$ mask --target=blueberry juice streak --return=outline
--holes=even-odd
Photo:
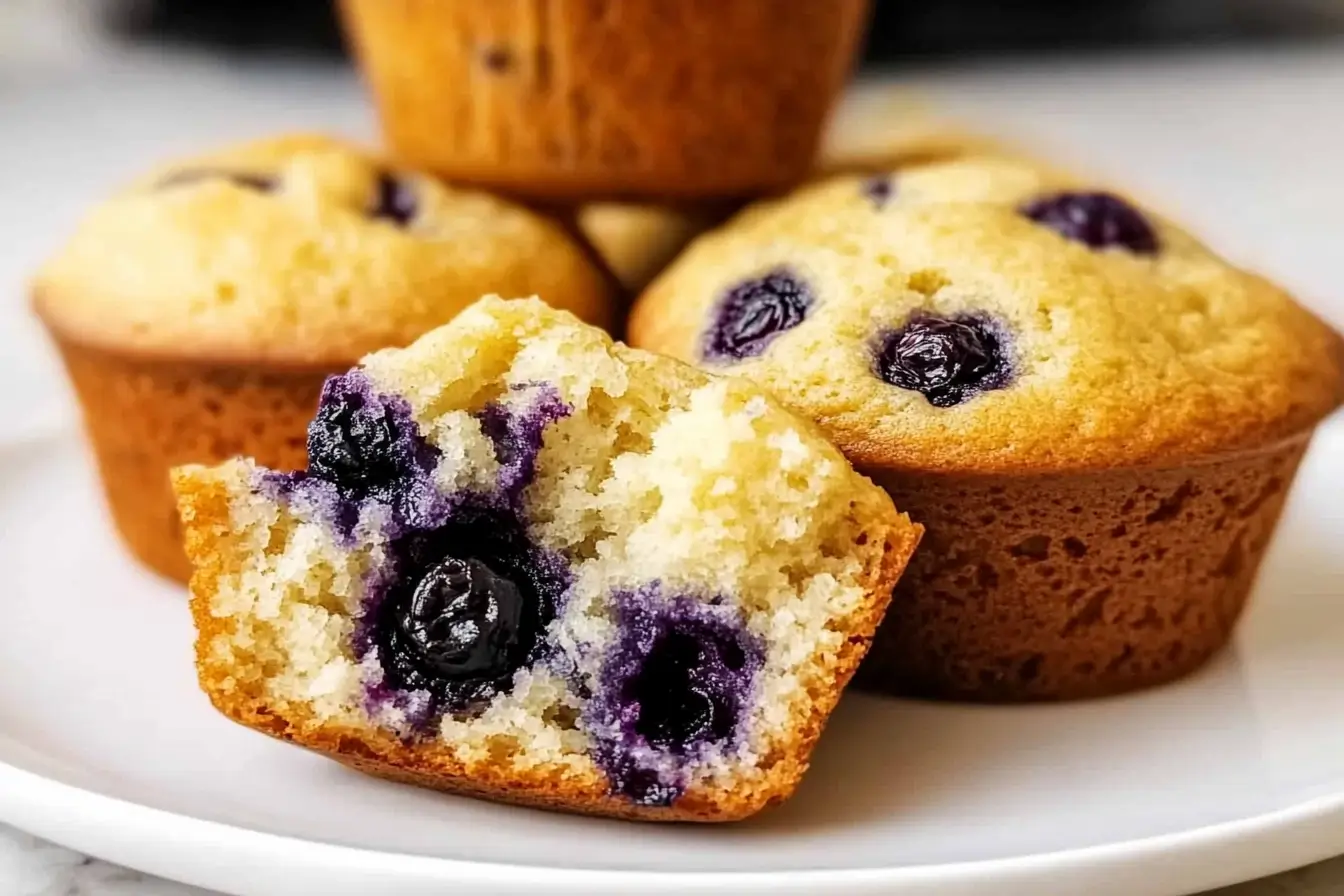
[[[603,667],[598,688],[586,711],[586,722],[597,743],[593,756],[608,777],[612,792],[642,806],[670,806],[687,788],[689,767],[716,751],[729,751],[741,741],[764,651],[757,639],[745,630],[738,611],[728,606],[707,604],[686,596],[665,597],[659,584],[615,596],[617,636]]]

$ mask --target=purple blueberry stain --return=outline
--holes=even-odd
[[[397,175],[387,172],[381,172],[376,179],[374,199],[367,213],[373,219],[388,221],[400,227],[408,226],[417,215],[419,204],[416,192],[411,184]]]
[[[922,313],[911,317],[905,325],[880,337],[876,348],[875,373],[885,382],[896,387],[919,392],[935,407],[948,408],[962,403],[985,391],[1006,388],[1013,379],[1010,339],[1006,327],[988,315],[972,313],[943,317]]]
[[[542,448],[544,432],[549,425],[568,416],[573,411],[554,387],[547,384],[521,384],[512,387],[512,394],[529,393],[526,404],[492,402],[477,412],[475,416],[487,438],[491,440],[500,469],[498,480],[499,493],[515,501],[535,476],[536,462]]]
[[[607,775],[612,792],[640,805],[667,806],[685,791],[691,766],[714,750],[730,750],[741,742],[764,651],[759,639],[747,632],[738,610],[728,605],[716,605],[685,595],[666,596],[660,583],[613,595],[617,635],[602,666],[598,686],[585,712],[585,724],[596,740],[595,759]]]
[[[702,340],[701,353],[703,359],[712,362],[740,361],[761,355],[779,335],[802,323],[815,301],[810,287],[789,269],[781,267],[733,286],[724,293],[713,309],[710,325]]]
[[[1155,231],[1143,213],[1121,198],[1105,192],[1064,192],[1038,198],[1023,205],[1020,210],[1024,216],[1054,231],[1065,238],[1082,243],[1094,249],[1120,247],[1139,255],[1154,255],[1160,248]]]
[[[866,199],[877,209],[882,209],[889,203],[895,193],[894,177],[888,174],[882,174],[867,178],[860,183],[860,193]]]

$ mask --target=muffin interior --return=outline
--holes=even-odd
[[[468,774],[485,767],[554,779],[604,780],[610,790],[640,805],[668,805],[692,787],[761,784],[806,759],[797,750],[814,739],[856,660],[853,641],[866,641],[888,597],[879,586],[892,552],[913,547],[913,526],[898,526],[888,498],[859,475],[806,424],[743,384],[623,347],[539,303],[489,300],[410,347],[369,356],[363,367],[329,381],[309,436],[310,470],[276,474],[241,459],[212,470],[191,467],[177,475],[205,616],[199,648],[202,679],[217,701],[253,701],[314,724],[381,729],[409,743],[439,745]],[[212,524],[205,503],[213,492],[228,509]]]

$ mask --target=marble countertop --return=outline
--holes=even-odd
[[[1338,281],[1339,209],[1344,208],[1344,171],[1335,151],[1344,141],[1344,117],[1313,115],[1312,109],[1336,108],[1344,89],[1344,55],[1337,47],[1252,60],[1224,54],[1205,60],[1105,64],[1090,76],[1123,85],[1105,111],[1091,105],[1075,80],[1081,68],[1028,69],[1010,74],[1017,101],[1004,103],[999,72],[919,73],[907,78],[941,106],[1011,137],[1059,147],[1064,158],[1084,158],[1096,169],[1120,174],[1208,233],[1213,243],[1281,277],[1337,323],[1344,323],[1344,304],[1326,300]],[[332,70],[239,71],[192,61],[103,59],[117,77],[107,81],[84,63],[7,70],[0,57],[0,75],[9,93],[0,92],[0,116],[7,138],[0,142],[0,188],[10,209],[21,209],[21,221],[0,209],[0,282],[13,285],[58,238],[83,204],[147,160],[243,132],[319,125],[331,130],[368,134],[372,125],[348,73]],[[0,893],[13,896],[199,896],[205,892],[118,868],[0,825]],[[0,389],[0,415],[45,428],[55,407],[67,414],[53,360],[34,330],[21,358],[6,359],[19,374],[19,388]],[[1202,73],[1185,87],[1201,144],[1218,150],[1192,163],[1161,125],[1146,119],[1145,91],[1165,90],[1194,71]],[[1314,896],[1344,892],[1344,857],[1282,875],[1218,891],[1219,896]],[[67,135],[72,120],[84,127],[107,126],[97,154],[76,151]],[[104,110],[124,111],[115,98],[134,94],[140,104],[133,128],[114,128]],[[1323,148],[1319,167],[1302,161],[1312,146]],[[1254,209],[1258,220],[1247,224],[1245,209]]]

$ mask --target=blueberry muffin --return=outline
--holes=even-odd
[[[860,680],[868,686],[899,693],[989,701],[1072,698],[1113,693],[1173,679],[1198,667],[1229,640],[1312,429],[1341,402],[1341,338],[1280,289],[1218,257],[1181,229],[1121,196],[1018,161],[969,158],[884,175],[839,177],[747,211],[721,230],[701,238],[642,296],[630,322],[631,343],[754,379],[795,409],[814,418],[859,468],[880,483],[929,533],[901,583]]]
[[[866,20],[867,0],[798,3],[794,0],[679,0],[675,3],[613,3],[608,0],[455,0],[343,0],[345,27],[378,106],[386,138],[400,157],[448,177],[538,199],[639,198],[689,199],[746,196],[795,184],[807,175],[830,107],[846,81]]]
[[[490,298],[402,350],[385,350],[327,382],[308,435],[309,467],[298,473],[275,472],[248,460],[179,469],[173,476],[195,571],[191,584],[200,685],[227,717],[376,775],[458,793],[580,812],[649,819],[715,821],[741,818],[788,797],[805,771],[814,742],[867,646],[920,531],[806,421],[783,410],[745,380],[712,376],[673,360],[635,351],[539,302]]]
[[[303,466],[305,429],[326,374],[346,369],[367,351],[404,344],[447,320],[486,291],[541,292],[593,323],[609,324],[614,304],[604,278],[557,225],[513,204],[396,168],[332,138],[293,136],[253,143],[164,166],[91,211],[64,248],[41,269],[33,284],[34,307],[56,340],[74,384],[117,527],[137,558],[165,575],[185,581],[188,572],[167,473],[177,463],[218,461],[243,452],[279,469]]]
[[[1000,155],[1016,154],[1005,145],[937,116],[910,101],[893,100],[872,109],[873,103],[863,103],[852,109],[845,105],[827,129],[809,178],[825,178],[840,173],[878,173],[970,155],[989,153]],[[696,237],[718,224],[743,205],[742,201],[683,205],[602,200],[581,206],[574,217],[581,233],[600,256],[623,289],[636,296]]]

